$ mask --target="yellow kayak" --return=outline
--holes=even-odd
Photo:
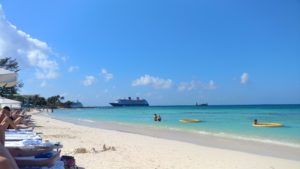
[[[201,120],[195,119],[182,119],[178,121],[183,122],[187,122],[194,123],[201,122]]]
[[[253,124],[254,127],[281,127],[284,125],[280,123],[256,123],[258,124]]]

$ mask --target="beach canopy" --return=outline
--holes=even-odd
[[[2,68],[0,68],[0,87],[12,87],[16,86],[17,80],[17,73],[12,71],[7,70]]]
[[[9,99],[2,97],[0,97],[0,108],[2,108],[6,106],[10,107],[11,108],[20,109],[21,107],[21,102],[19,101]]]

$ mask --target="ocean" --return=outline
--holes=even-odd
[[[104,107],[94,108],[72,109],[57,109],[52,113],[50,115],[55,118],[65,120],[92,122],[99,122],[104,121],[109,122],[143,126],[173,130],[178,130],[186,132],[190,132],[200,134],[204,134],[248,140],[284,145],[292,147],[300,147],[300,105],[225,105],[215,106],[211,105],[209,106],[161,106],[139,107]],[[284,127],[252,127],[252,120],[256,119],[260,122],[271,122],[284,124]],[[181,119],[198,119],[202,121],[199,123],[183,123],[178,121]],[[162,118],[162,122],[156,122],[152,119],[154,114],[159,114]]]

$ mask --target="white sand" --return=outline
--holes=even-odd
[[[64,146],[61,153],[64,155],[70,154],[75,156],[77,165],[86,169],[202,169],[260,169],[300,169],[300,161],[296,161],[258,155],[222,149],[207,147],[176,141],[157,138],[135,134],[125,133],[116,131],[92,128],[80,126],[65,122],[56,120],[49,117],[34,115],[33,118],[37,125],[43,126],[35,129],[36,132],[44,132],[43,138],[48,140],[61,142]],[[71,153],[78,148],[84,148],[89,151],[86,153]],[[107,147],[111,146],[115,147],[115,151],[110,150],[102,152],[104,143]]]

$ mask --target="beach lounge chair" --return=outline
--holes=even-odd
[[[54,168],[60,168],[62,169],[64,167],[57,167],[60,166],[64,166],[62,165],[56,165],[56,164],[61,162],[54,162],[59,159],[60,155],[60,148],[62,148],[63,147],[59,144],[52,143],[47,141],[48,142],[43,142],[42,140],[38,139],[27,139],[29,140],[13,141],[5,141],[5,146],[10,153],[11,155],[15,157],[15,160],[19,167],[34,168],[34,169],[39,168]],[[37,158],[42,154],[49,154],[47,153],[52,152],[53,156],[49,157],[42,157]],[[29,135],[23,133],[18,135]],[[54,165],[56,167],[50,167]],[[30,166],[33,165],[34,163],[34,166]]]
[[[7,129],[4,131],[9,132],[20,133],[29,132],[33,132],[33,129],[28,129],[30,128],[26,129]]]
[[[63,147],[60,143],[56,142],[53,143],[48,141],[46,142],[41,141],[43,140],[23,140],[19,141],[5,141],[5,147],[11,150],[17,149],[21,149],[25,151],[29,149],[29,150],[36,151],[47,151],[45,150],[51,151],[54,149],[58,150],[57,151]]]
[[[34,140],[42,140],[41,136],[40,136],[33,132],[22,132],[24,133],[16,132],[5,132],[5,141],[18,141],[31,139]]]
[[[51,157],[42,158],[38,158],[33,156],[23,157],[15,157],[15,160],[17,164],[20,168],[41,168],[46,167],[50,168],[54,166],[55,166],[56,162],[60,159],[60,151],[56,152],[52,152],[52,153]]]
[[[63,161],[57,160],[52,167],[45,166],[41,166],[37,167],[38,166],[32,166],[20,167],[20,169],[65,169],[64,166],[64,165]]]

